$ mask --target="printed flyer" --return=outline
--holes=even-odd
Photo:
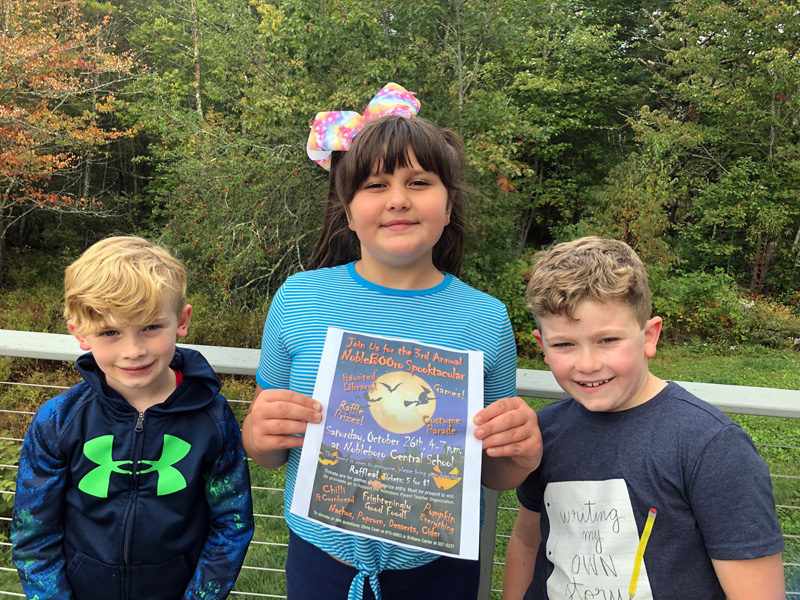
[[[483,353],[454,350],[402,339],[382,337],[329,328],[322,356],[313,397],[323,404],[323,422],[309,425],[304,442],[291,512],[329,526],[361,535],[435,553],[474,560],[478,558],[481,460],[481,443],[474,438],[472,418],[483,406]]]

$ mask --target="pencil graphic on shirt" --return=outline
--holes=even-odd
[[[649,539],[657,512],[655,508],[650,508],[645,526],[639,542],[635,556],[634,567],[629,590],[629,600],[633,600],[635,596],[642,562],[645,549]]]

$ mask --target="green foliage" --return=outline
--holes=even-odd
[[[15,497],[7,492],[14,492],[16,477],[16,469],[11,468],[3,465],[16,465],[19,461],[19,457],[20,447],[18,443],[10,440],[0,440],[0,517],[10,518],[13,505],[13,498]]]
[[[324,171],[285,148],[267,149],[255,146],[244,134],[228,131],[221,125],[208,124],[199,131],[184,134],[163,144],[174,143],[177,149],[164,151],[171,158],[159,168],[166,176],[156,192],[160,204],[155,213],[162,225],[156,233],[167,247],[172,248],[186,263],[192,288],[220,305],[257,306],[289,275],[300,269],[318,234],[325,180]],[[318,182],[317,186],[309,185],[309,180]]]
[[[512,249],[520,257],[528,240],[549,242],[551,229],[574,223],[580,218],[583,190],[598,183],[618,158],[626,143],[608,143],[613,131],[623,126],[626,118],[620,112],[634,108],[636,89],[622,84],[633,63],[632,58],[620,52],[619,31],[613,26],[596,24],[574,9],[571,3],[554,1],[531,7],[530,3],[508,3],[508,13],[517,17],[508,23],[515,35],[504,38],[507,48],[490,67],[494,83],[504,93],[491,96],[485,93],[480,97],[492,100],[492,122],[479,123],[470,147],[486,176],[494,175],[496,187],[492,194],[487,181],[484,189],[490,199],[507,215],[513,215],[515,228]],[[494,222],[487,236],[486,250],[492,251]]]
[[[795,315],[800,315],[800,290],[795,291],[788,291],[783,294],[779,299],[783,306],[784,306]]]
[[[800,331],[800,315],[784,305],[759,297],[755,297],[749,301],[742,303],[745,319],[745,335],[746,343],[760,345],[780,349],[788,349],[797,348],[800,343],[798,335]]]
[[[319,229],[327,175],[305,158],[303,145],[314,113],[328,109],[362,110],[378,87],[394,80],[419,94],[423,116],[460,132],[466,140],[469,181],[476,190],[471,217],[475,230],[465,262],[471,272],[500,273],[529,247],[593,232],[629,241],[648,263],[678,264],[686,272],[722,269],[752,293],[790,300],[800,287],[800,158],[798,128],[800,71],[794,51],[800,32],[793,4],[764,0],[742,3],[696,0],[642,4],[621,0],[598,1],[456,0],[361,2],[354,0],[199,0],[189,3],[149,0],[107,4],[80,1],[87,23],[99,25],[92,46],[114,69],[89,76],[91,85],[59,106],[66,118],[87,119],[112,137],[71,157],[77,162],[48,184],[73,198],[97,196],[103,203],[72,215],[47,212],[14,221],[7,243],[20,253],[41,248],[46,256],[74,256],[107,233],[139,233],[158,238],[185,258],[192,272],[194,291],[218,306],[258,308],[287,275],[303,268]],[[28,287],[34,275],[9,283],[9,288]],[[147,68],[131,68],[134,54]],[[125,73],[126,81],[113,81],[114,73]],[[111,8],[114,19],[102,21]]]
[[[192,305],[193,309],[188,336],[180,341],[181,343],[249,348],[260,348],[261,342],[261,337],[267,310],[267,303],[262,303],[262,310],[252,310],[245,308],[230,307],[224,310],[220,309],[218,305],[205,297],[195,293],[187,298],[188,303]]]
[[[651,274],[650,280],[653,298],[654,314],[661,316],[664,320],[664,327],[662,335],[671,340],[677,340],[695,337],[719,341],[739,342],[743,336],[744,314],[735,283],[731,278],[721,271],[713,273],[694,272],[686,273],[679,271],[672,273],[656,268]]]
[[[592,200],[594,208],[590,215],[577,224],[563,228],[563,232],[570,240],[585,235],[596,235],[622,240],[629,244],[646,263],[674,263],[676,258],[665,235],[669,227],[667,210],[678,192],[669,177],[665,177],[665,168],[657,161],[642,153],[632,155],[611,170],[603,186],[590,191],[587,195]]]
[[[800,84],[800,70],[795,59],[795,41],[800,33],[793,4],[761,0],[743,4],[718,2],[714,0],[684,0],[673,4],[669,11],[651,15],[659,33],[651,42],[663,53],[660,61],[652,63],[654,100],[630,121],[640,146],[634,161],[656,174],[661,199],[649,205],[660,213],[666,240],[686,271],[711,271],[719,267],[753,293],[783,293],[796,289],[798,256],[797,232],[800,226],[800,149],[798,142],[800,103],[795,92]],[[625,194],[604,190],[599,197],[633,197],[641,187],[636,181],[611,177],[610,186],[622,184]],[[598,217],[614,222],[614,205],[600,205]],[[649,212],[647,195],[632,204],[636,212]]]
[[[654,313],[664,318],[663,339],[687,342],[699,339],[705,342],[715,342],[790,349],[796,346],[797,333],[800,329],[800,318],[787,307],[760,297],[750,297],[742,293],[735,281],[718,268],[714,273],[671,271],[661,268],[654,268],[651,273],[650,281],[653,298]]]
[[[536,326],[532,315],[527,305],[525,294],[532,265],[532,254],[508,263],[496,274],[489,275],[468,269],[464,273],[465,281],[500,300],[507,308],[516,340],[518,352],[521,356],[526,357],[536,356],[540,351],[532,333]]]
[[[0,328],[14,330],[56,333],[66,333],[66,325],[62,315],[63,307],[63,280],[58,288],[48,283],[33,284],[29,287],[24,287],[0,294]]]
[[[22,290],[36,298],[37,293],[31,294],[31,290],[36,290],[49,296],[45,289],[50,290],[55,294],[57,290],[63,293],[63,283],[64,271],[69,264],[77,258],[77,252],[66,248],[60,252],[42,252],[28,249],[24,251],[17,251],[8,256],[7,291]],[[71,246],[79,246],[80,242],[73,240]]]

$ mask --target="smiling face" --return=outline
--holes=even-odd
[[[436,174],[422,169],[410,147],[407,166],[398,165],[392,173],[376,172],[370,175],[355,194],[348,207],[348,227],[357,234],[361,247],[361,274],[374,281],[390,277],[394,269],[418,269],[423,278],[430,276],[442,277],[433,265],[432,252],[449,220],[450,211],[447,189]]]
[[[107,384],[140,411],[164,401],[175,389],[175,377],[169,366],[174,355],[176,338],[187,336],[192,307],[186,304],[177,315],[170,302],[152,321],[142,324],[117,325],[112,319],[105,317],[106,327],[95,333],[80,336],[71,322],[67,325],[79,342],[82,350],[91,350],[96,362],[105,375]]]
[[[647,359],[655,355],[662,322],[660,317],[652,317],[641,328],[630,305],[623,302],[600,303],[592,300],[583,300],[577,306],[573,321],[564,315],[544,315],[539,317],[540,329],[534,331],[534,335],[544,351],[546,360],[560,386],[572,397],[588,410],[598,412],[612,412],[630,409],[651,399],[665,386],[664,382],[649,373]]]

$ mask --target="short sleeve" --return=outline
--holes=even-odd
[[[290,381],[291,359],[283,341],[282,326],[285,320],[285,301],[286,291],[284,283],[273,298],[266,319],[262,337],[259,365],[256,375],[256,379],[259,386],[264,389],[288,389]]]
[[[516,345],[512,327],[506,309],[501,305],[496,321],[489,324],[497,333],[497,352],[494,363],[487,373],[484,382],[484,405],[487,406],[491,403],[502,398],[512,397],[516,395]]]
[[[534,512],[541,513],[544,490],[544,487],[541,478],[540,470],[538,469],[531,473],[521,485],[516,490],[518,498],[522,506]]]
[[[768,467],[758,452],[749,436],[737,424],[730,424],[722,429],[708,444],[699,458],[691,475],[688,486],[689,499],[710,557],[719,560],[742,560],[774,555],[784,550],[784,544],[776,514],[775,504]]]

